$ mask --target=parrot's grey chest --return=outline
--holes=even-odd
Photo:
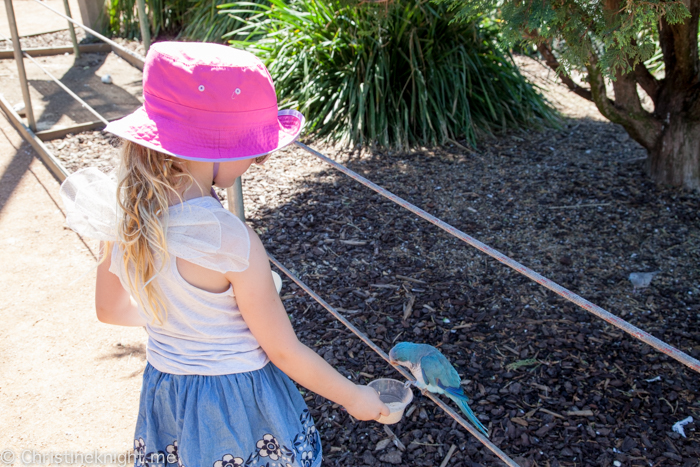
[[[411,372],[416,379],[416,386],[421,389],[427,390],[430,392],[442,394],[444,391],[439,387],[433,385],[426,381],[425,382],[423,371],[420,363],[417,363],[410,366],[409,368]]]

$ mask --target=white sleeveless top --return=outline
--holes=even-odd
[[[224,273],[228,271],[242,271],[247,268],[250,243],[246,227],[237,217],[225,209],[212,196],[188,200],[181,204],[170,207],[166,224],[166,239],[169,259],[155,279],[161,288],[167,311],[167,317],[164,324],[153,323],[140,308],[138,312],[150,322],[146,327],[148,334],[147,361],[159,371],[174,374],[221,375],[257,370],[266,365],[269,360],[242,318],[231,287],[224,293],[212,293],[190,285],[179,273],[175,262],[178,257],[203,267]],[[82,236],[104,241],[116,241],[118,212],[116,180],[92,167],[70,175],[62,184],[61,195],[66,206],[68,226]],[[125,289],[129,290],[121,249],[117,243],[112,251],[110,271],[118,277]]]

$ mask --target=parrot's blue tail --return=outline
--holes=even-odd
[[[455,402],[456,402],[461,410],[470,422],[486,436],[489,436],[488,430],[484,426],[478,419],[472,410],[469,406],[467,402],[467,398],[463,396],[461,397],[447,393],[446,394]]]

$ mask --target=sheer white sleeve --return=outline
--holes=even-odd
[[[250,246],[249,236],[246,226],[234,215],[221,207],[217,200],[209,197],[203,197],[170,208],[167,226],[167,247],[170,254],[206,268],[224,273],[229,271],[238,272],[247,269]]]
[[[71,174],[61,185],[60,194],[64,202],[66,213],[66,223],[73,230],[82,236],[103,241],[116,241],[117,211],[117,183],[115,178],[107,175],[95,168],[87,168]]]
[[[218,201],[210,197],[203,197],[189,200],[169,208],[165,224],[167,249],[169,254],[206,268],[224,273],[229,271],[238,272],[247,269],[250,246],[250,242],[247,229],[244,223],[220,205]],[[117,183],[115,178],[104,174],[95,168],[88,168],[71,174],[62,184],[60,193],[66,207],[67,225],[82,236],[104,241],[115,241],[117,237],[117,224],[119,212],[117,200]]]

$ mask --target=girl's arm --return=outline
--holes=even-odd
[[[340,374],[322,358],[298,340],[283,305],[275,288],[267,255],[261,241],[252,229],[248,228],[251,246],[249,261],[250,265],[245,271],[236,273],[230,272],[226,274],[233,287],[236,299],[242,315],[250,329],[272,362],[296,382],[314,392],[345,407],[349,414],[360,420],[376,420],[381,414],[389,416],[390,410],[379,398],[375,390],[366,386],[356,385]]]
[[[104,254],[107,257],[98,265],[97,272],[95,299],[96,314],[99,321],[109,324],[128,326],[146,326],[146,320],[139,315],[135,301],[131,297],[129,293],[124,289],[118,277],[109,271],[111,263],[111,244],[109,251],[104,252],[105,245],[102,241],[100,244],[100,255]]]

